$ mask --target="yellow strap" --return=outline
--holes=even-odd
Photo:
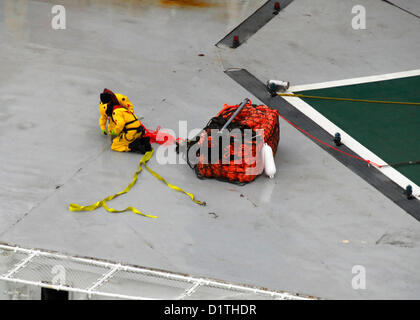
[[[278,96],[286,96],[290,97],[309,98],[314,99],[333,100],[343,101],[360,102],[373,103],[392,104],[413,105],[420,105],[420,103],[416,102],[406,102],[388,101],[368,100],[360,99],[342,98],[330,97],[314,96],[299,94],[281,93],[277,93]]]
[[[147,217],[153,218],[157,218],[156,216],[145,214],[141,212],[137,209],[131,206],[126,208],[122,210],[118,210],[111,208],[107,206],[106,202],[111,200],[117,197],[130,191],[136,182],[138,178],[138,176],[142,170],[142,165],[144,165],[147,169],[153,176],[167,184],[167,186],[174,190],[181,192],[187,195],[196,203],[201,205],[205,205],[205,202],[198,201],[194,199],[194,195],[185,191],[178,187],[168,183],[165,179],[149,168],[146,164],[151,158],[153,156],[154,150],[151,150],[144,155],[140,161],[138,171],[135,172],[132,182],[122,191],[116,194],[109,196],[102,200],[90,205],[86,206],[81,206],[77,204],[69,204],[69,210],[73,212],[80,211],[92,211],[102,206],[106,211],[113,213],[120,213],[128,211]]]
[[[155,172],[146,165],[145,166],[146,168],[154,177],[163,182],[170,188],[176,191],[181,192],[187,195],[191,198],[193,202],[198,204],[201,205],[206,205],[206,202],[195,200],[195,198],[193,194],[185,191],[177,186],[173,185],[169,183],[161,176]]]

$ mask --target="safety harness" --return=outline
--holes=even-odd
[[[116,109],[120,109],[121,108],[125,110],[131,114],[134,118],[134,120],[125,123],[125,124],[121,132],[122,132],[127,135],[128,131],[135,131],[138,133],[142,133],[143,136],[145,132],[146,131],[144,127],[138,119],[135,114],[131,112],[125,108],[119,105],[117,105],[112,107],[112,111],[109,111],[111,108],[108,106],[106,114],[110,117],[113,122],[115,122],[113,118],[113,113]],[[138,121],[139,122],[139,126],[138,127],[128,128],[126,127]],[[120,139],[122,138],[121,136]]]
[[[135,130],[135,131],[144,133],[146,131],[141,123],[138,127],[132,128],[127,128],[127,126],[138,121],[138,120],[134,114],[133,115],[135,119],[136,120],[131,121],[126,123],[122,131],[125,133],[129,132],[127,131],[131,131]]]

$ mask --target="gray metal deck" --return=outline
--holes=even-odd
[[[129,213],[113,215],[100,209],[93,212],[75,213],[68,211],[68,203],[90,204],[121,190],[127,185],[138,165],[139,155],[111,152],[109,138],[101,136],[98,124],[98,94],[105,86],[128,96],[147,127],[153,129],[158,125],[178,131],[178,120],[188,120],[189,129],[200,128],[226,104],[238,103],[245,97],[255,99],[222,72],[229,67],[244,67],[262,80],[279,78],[302,84],[418,69],[420,64],[419,20],[381,1],[355,0],[296,0],[238,49],[219,49],[213,45],[265,1],[203,1],[214,5],[205,8],[163,5],[164,1],[67,1],[67,30],[53,30],[50,25],[52,1],[26,1],[0,0],[0,118],[2,122],[0,188],[0,241],[31,248],[54,250],[74,255],[94,257],[188,274],[335,299],[420,298],[420,225],[416,220],[289,125],[281,122],[281,140],[276,158],[277,174],[273,181],[263,177],[244,187],[209,180],[199,181],[187,165],[158,165],[153,158],[149,165],[169,181],[195,193],[198,198],[207,202],[207,207],[197,206],[183,195],[172,191],[145,171],[131,192],[109,203],[117,209],[131,205],[160,218],[148,219]],[[351,9],[357,3],[367,7],[367,30],[351,29]],[[366,290],[354,290],[351,285],[353,265],[364,265],[367,271]],[[398,1],[419,10],[418,1]]]

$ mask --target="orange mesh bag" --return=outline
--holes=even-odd
[[[275,156],[279,140],[279,127],[278,112],[264,105],[251,104],[251,100],[233,120],[226,129],[228,137],[233,129],[240,129],[241,135],[239,148],[233,137],[230,137],[230,141],[224,147],[220,142],[220,135],[216,134],[231,117],[240,105],[225,105],[216,117],[212,118],[202,132],[197,140],[190,144],[198,143],[199,151],[197,152],[198,162],[194,167],[196,173],[199,178],[214,178],[219,180],[231,182],[239,184],[245,184],[255,180],[258,175],[262,172],[263,167],[261,155],[261,150],[265,141],[271,147]],[[261,139],[256,139],[257,135],[257,130],[264,130],[264,141]],[[247,137],[244,133],[247,128],[251,134]],[[215,154],[219,156],[214,159]]]

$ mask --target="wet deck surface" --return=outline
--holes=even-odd
[[[99,209],[94,212],[70,213],[68,203],[90,204],[123,189],[131,179],[140,159],[138,155],[111,152],[109,139],[100,135],[98,123],[98,93],[106,87],[127,95],[147,127],[153,129],[158,125],[178,131],[178,120],[187,120],[190,129],[203,127],[225,104],[239,103],[245,96],[256,100],[222,72],[229,67],[244,67],[261,79],[279,78],[300,84],[418,69],[420,44],[418,37],[419,20],[380,1],[323,1],[296,0],[237,50],[217,48],[213,45],[264,1],[188,1],[210,5],[204,8],[161,1],[80,1],[67,5],[67,30],[51,30],[51,1],[1,1],[0,27],[0,103],[0,118],[5,125],[0,140],[2,155],[0,181],[0,241],[28,247],[56,250],[75,255],[90,256],[201,276],[330,298],[418,298],[420,294],[420,226],[417,221],[286,123],[281,123],[281,139],[276,159],[277,175],[273,181],[262,177],[244,187],[213,181],[199,181],[187,165],[160,165],[152,158],[150,166],[171,182],[195,193],[198,198],[207,202],[207,207],[197,206],[183,195],[172,191],[144,171],[131,193],[111,202],[113,207],[122,208],[131,205],[160,218],[148,219],[129,213],[113,215]],[[362,3],[367,9],[369,27],[361,32],[351,29],[351,7]],[[352,290],[353,265],[364,265],[367,271],[367,290]]]

